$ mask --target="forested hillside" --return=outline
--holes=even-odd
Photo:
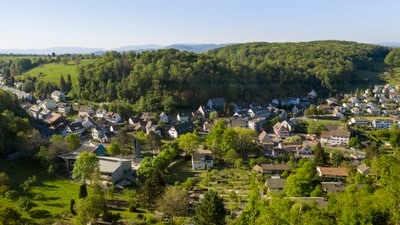
[[[143,110],[163,109],[168,111],[176,107],[188,107],[204,103],[209,97],[224,97],[230,101],[264,101],[277,97],[284,97],[288,95],[303,95],[313,88],[326,94],[338,91],[359,80],[360,71],[378,71],[377,65],[382,62],[390,49],[384,47],[351,42],[335,41],[319,41],[300,43],[253,43],[233,45],[214,50],[204,54],[198,54],[170,49],[137,53],[132,52],[126,53],[108,52],[102,57],[96,59],[95,63],[79,67],[79,86],[74,89],[74,96],[93,101],[111,101],[117,99],[124,100],[137,104],[138,109]]]
[[[342,41],[315,41],[313,42],[291,43],[252,43],[229,46],[223,48],[212,50],[209,53],[225,60],[248,66],[255,72],[262,74],[263,79],[280,85],[301,83],[301,89],[314,87],[326,89],[331,92],[335,92],[344,88],[351,83],[357,81],[356,71],[379,71],[377,63],[382,62],[385,57],[389,52],[388,48],[373,45]]]
[[[172,49],[163,49],[155,51],[133,52],[106,52],[102,56],[86,55],[71,55],[31,56],[12,58],[12,56],[5,56],[0,59],[0,67],[6,84],[12,86],[15,80],[25,80],[22,90],[34,93],[36,97],[48,97],[53,90],[58,89],[68,92],[72,89],[69,95],[72,99],[88,100],[98,102],[118,100],[136,105],[136,110],[162,110],[169,111],[179,108],[195,107],[206,102],[208,98],[223,97],[229,101],[240,102],[265,102],[274,98],[304,95],[312,89],[316,90],[321,96],[337,93],[371,78],[376,79],[385,69],[384,59],[390,50],[386,47],[342,41],[317,41],[298,43],[251,43],[231,45],[200,54]]]
[[[0,157],[5,154],[18,150],[32,150],[37,145],[33,144],[36,137],[39,135],[38,132],[33,131],[32,127],[29,122],[28,116],[24,110],[20,106],[17,98],[13,95],[0,89]]]

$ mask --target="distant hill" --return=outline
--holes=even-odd
[[[0,49],[0,53],[5,54],[27,54],[44,55],[48,55],[54,53],[58,55],[63,54],[88,54],[95,53],[100,51],[101,52],[105,51],[104,49],[98,48],[94,48],[74,47],[51,47],[53,48],[35,49]]]
[[[400,42],[381,42],[383,43],[378,43],[376,44],[381,45],[387,47],[400,47]]]
[[[10,54],[35,55],[48,55],[54,53],[58,55],[63,54],[90,54],[101,55],[106,51],[110,51],[110,50],[99,48],[70,47],[51,47],[53,48],[37,49],[0,49],[0,54]],[[117,48],[111,49],[111,50],[120,52],[133,51],[141,52],[149,50],[153,50],[174,48],[183,51],[188,51],[196,53],[201,53],[206,52],[213,49],[223,47],[230,44],[176,44],[164,46],[153,44],[148,45],[140,45],[124,46]]]
[[[126,46],[114,49],[113,50],[121,52],[126,51],[131,51],[131,50],[139,52],[150,50],[169,49],[172,48],[177,49],[181,51],[187,51],[197,53],[201,53],[206,52],[213,49],[223,47],[228,45],[230,44],[176,44],[165,46],[163,46],[152,44],[148,45],[127,46]]]

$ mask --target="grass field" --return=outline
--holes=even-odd
[[[391,85],[395,86],[399,84],[400,84],[400,67],[394,67],[396,68],[392,68],[392,69],[394,73],[385,73],[382,77],[386,82],[387,83],[391,84]]]
[[[11,179],[9,185],[12,190],[18,190],[20,196],[25,196],[33,200],[33,206],[29,213],[23,212],[23,217],[30,219],[35,222],[41,224],[46,224],[57,219],[61,219],[65,215],[69,215],[69,209],[70,199],[78,199],[79,184],[71,181],[57,178],[49,175],[39,166],[35,162],[26,160],[27,161],[0,161],[0,171],[5,171]],[[33,185],[29,193],[21,193],[20,184],[33,175],[36,175],[37,180]],[[0,205],[4,205],[18,209],[18,201],[0,197]]]
[[[31,160],[24,160],[20,161],[0,161],[0,172],[6,172],[10,179],[8,184],[12,190],[16,190],[18,193],[17,199],[10,199],[0,194],[0,208],[5,206],[15,208],[22,214],[23,218],[33,224],[52,224],[56,221],[64,221],[64,224],[74,224],[74,219],[70,211],[70,203],[71,199],[78,201],[79,188],[80,184],[72,181],[47,174],[46,170],[41,167],[35,162]],[[156,216],[144,210],[139,209],[138,212],[129,212],[127,205],[129,205],[129,190],[125,189],[124,191],[115,193],[112,196],[106,195],[107,200],[119,201],[119,207],[109,210],[112,212],[121,214],[122,221],[130,221],[130,224],[165,224],[161,220],[160,216]],[[27,213],[19,209],[18,198],[23,196],[28,198],[32,201],[33,206]],[[28,193],[23,193],[20,186],[28,177],[32,177],[34,174],[37,179]],[[91,190],[89,187],[88,191],[91,195]],[[145,219],[147,223],[143,223]]]
[[[38,80],[42,80],[47,82],[51,82],[56,84],[59,85],[61,75],[63,75],[65,80],[67,80],[67,75],[70,74],[71,76],[72,81],[73,85],[77,85],[77,75],[78,77],[77,65],[71,61],[67,64],[59,63],[52,63],[41,65],[30,70],[16,77],[17,80],[22,80],[26,78],[28,76],[32,77],[36,77]],[[95,60],[89,59],[85,59],[81,61],[80,65],[87,65],[93,62]]]

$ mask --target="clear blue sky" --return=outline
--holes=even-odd
[[[394,0],[209,0],[50,0],[9,0],[1,2],[0,19],[1,23],[0,36],[0,49],[20,48],[18,49],[56,47],[54,46],[95,47],[108,49],[130,45],[156,44],[163,45],[179,43],[233,43],[259,41],[276,42],[292,42],[316,40],[345,40],[370,43],[387,42],[400,42],[400,0]]]

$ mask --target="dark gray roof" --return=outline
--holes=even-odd
[[[267,179],[266,182],[267,187],[273,189],[283,189],[285,185],[286,181],[286,179],[277,179],[269,178],[271,179]]]

